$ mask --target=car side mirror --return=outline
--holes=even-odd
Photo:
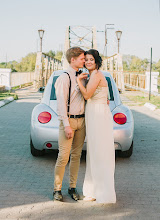
[[[43,93],[45,89],[45,87],[40,87],[39,90],[39,92]]]
[[[118,89],[120,95],[121,93],[122,95],[122,90]]]

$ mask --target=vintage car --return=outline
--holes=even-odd
[[[57,79],[64,71],[62,70],[56,70],[51,76],[45,88],[43,96],[41,103],[35,106],[32,112],[31,121],[30,146],[32,156],[39,156],[44,154],[46,149],[58,149],[59,123],[57,112],[57,103],[55,91],[55,87],[54,86]],[[110,73],[102,71],[108,82],[109,91],[108,92],[108,96],[110,101],[109,106],[113,116],[114,132],[114,139],[115,149],[118,155],[122,157],[128,157],[132,156],[133,146],[134,122],[132,113],[130,109],[126,106],[122,104],[118,90],[114,80]],[[86,139],[82,150],[86,150]]]

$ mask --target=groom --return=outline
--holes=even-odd
[[[85,102],[83,97],[79,89],[78,85],[76,81],[76,77],[79,73],[79,68],[83,68],[85,61],[84,50],[78,47],[73,47],[68,49],[66,53],[66,57],[69,63],[69,68],[64,73],[60,75],[55,84],[55,87],[57,99],[57,108],[58,116],[60,121],[59,130],[59,152],[55,167],[54,192],[53,194],[54,200],[63,201],[63,197],[61,192],[63,177],[64,177],[65,167],[69,160],[70,155],[70,167],[69,165],[70,172],[70,176],[68,192],[70,194],[71,198],[75,200],[75,201],[79,200],[79,195],[76,189],[76,185],[77,181],[79,167],[80,163],[80,159],[85,137],[85,123],[84,112]]]

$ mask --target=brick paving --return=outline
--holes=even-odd
[[[31,88],[19,90],[18,93],[20,99],[0,108],[0,220],[12,219],[21,220],[31,219],[36,220],[44,219],[59,220],[68,220],[72,219],[81,220],[131,220],[139,219],[141,220],[160,219],[160,144],[160,114],[156,114],[150,110],[143,106],[131,106],[135,121],[134,151],[132,157],[128,159],[116,158],[116,169],[115,178],[117,198],[117,203],[113,205],[109,204],[98,204],[95,202],[86,202],[82,200],[75,202],[67,195],[68,181],[68,165],[65,173],[63,187],[64,203],[52,202],[53,180],[54,167],[57,155],[57,151],[47,152],[45,156],[37,158],[33,157],[30,153],[29,146],[30,124],[30,119],[32,110],[35,105],[40,102],[41,94],[37,93]],[[82,156],[78,182],[78,191],[82,194],[82,187],[85,170],[85,156]],[[127,99],[122,97],[127,105]]]

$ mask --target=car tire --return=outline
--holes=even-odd
[[[133,140],[132,143],[129,149],[130,150],[124,151],[118,151],[118,156],[124,158],[128,158],[132,155],[133,151]]]
[[[39,150],[35,149],[35,148],[32,142],[32,140],[30,137],[30,146],[31,154],[36,157],[39,156],[43,156],[45,152],[45,150]]]

